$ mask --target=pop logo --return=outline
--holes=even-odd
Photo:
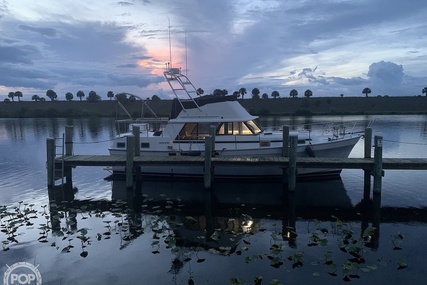
[[[35,266],[27,262],[18,262],[9,267],[7,264],[8,268],[4,274],[4,285],[20,285],[24,284],[29,285],[42,285],[42,278],[40,272],[37,268],[39,266]]]

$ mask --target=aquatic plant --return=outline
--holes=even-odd
[[[185,206],[180,199],[170,199],[164,196],[162,201],[155,201],[152,197],[144,196],[140,204],[132,207],[122,201],[107,202],[102,201],[50,203],[49,205],[40,205],[37,211],[34,204],[19,202],[15,207],[0,206],[0,219],[2,251],[10,251],[26,232],[36,230],[38,234],[37,243],[49,243],[50,247],[63,254],[68,254],[80,247],[80,257],[85,258],[89,255],[90,247],[93,241],[99,242],[110,239],[114,236],[119,240],[118,249],[124,249],[141,235],[151,234],[151,253],[156,255],[166,250],[176,256],[171,262],[171,273],[178,274],[183,267],[193,261],[197,264],[206,262],[210,257],[207,253],[224,256],[236,255],[242,257],[242,262],[249,264],[255,262],[266,263],[276,269],[284,267],[296,270],[301,267],[322,265],[326,273],[334,278],[339,276],[345,281],[362,278],[360,272],[367,273],[377,268],[384,261],[368,259],[366,254],[377,234],[377,228],[368,225],[363,231],[356,230],[355,222],[346,222],[332,215],[331,221],[321,221],[315,220],[306,222],[308,231],[297,231],[295,227],[289,226],[271,229],[262,228],[251,215],[244,213],[244,209],[232,209],[233,217],[220,222],[206,215],[201,226],[201,217],[185,214]],[[251,247],[257,242],[254,236],[268,234],[270,242],[266,246],[264,251],[253,253]],[[399,232],[392,236],[391,242],[393,249],[399,251],[403,249],[403,235]],[[92,224],[99,223],[102,230],[93,230],[88,227],[77,227],[78,222],[89,219]],[[201,233],[193,240],[187,239],[179,233],[180,228]],[[404,270],[409,266],[404,257],[396,260],[397,270]],[[261,284],[267,281],[261,275],[254,275],[251,284]],[[232,284],[247,284],[243,278],[231,277],[227,280]],[[325,250],[315,259],[308,253],[316,248]],[[188,270],[188,284],[197,284],[192,271]],[[268,284],[281,284],[279,280],[274,279]],[[297,239],[304,242],[300,245],[295,244]],[[312,276],[321,275],[317,269]]]

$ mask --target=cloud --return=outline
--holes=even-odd
[[[370,80],[373,85],[384,86],[399,86],[402,84],[404,75],[403,66],[392,62],[388,62],[380,61],[381,62],[374,63],[369,66],[369,70],[367,74]]]
[[[0,42],[0,67],[2,74],[0,85],[9,86],[14,90],[23,89],[28,92],[44,94],[47,89],[54,89],[59,95],[68,92],[75,92],[80,89],[88,89],[93,90],[98,87],[98,93],[104,93],[108,90],[117,88],[123,91],[129,88],[136,94],[137,88],[145,88],[150,84],[156,84],[161,81],[163,77],[152,75],[144,68],[138,65],[138,60],[151,60],[151,56],[146,55],[146,50],[142,47],[129,44],[124,41],[127,30],[112,23],[90,22],[77,22],[72,23],[52,22],[40,22],[36,25],[32,26],[24,24],[18,24],[19,30],[9,37],[7,41]],[[123,68],[131,69],[133,74],[123,74]],[[6,23],[9,27],[18,22],[15,21]],[[56,87],[62,89],[56,91]]]
[[[382,95],[391,95],[402,94],[403,92],[407,92],[406,87],[407,87],[404,81],[405,76],[403,66],[392,62],[379,61],[381,62],[372,63],[369,67],[368,74],[367,72],[368,79],[368,83],[371,90],[376,93]]]
[[[192,0],[178,0],[91,2],[76,0],[66,6],[52,0],[19,0],[0,3],[0,17],[2,32],[0,39],[0,70],[9,76],[0,78],[0,93],[7,94],[8,88],[29,87],[33,81],[33,88],[58,88],[57,93],[74,92],[74,88],[85,89],[101,88],[97,92],[118,89],[136,94],[159,92],[166,95],[162,83],[161,70],[169,59],[168,24],[170,19],[171,27],[173,64],[187,71],[195,86],[203,88],[207,94],[217,88],[226,89],[231,93],[243,87],[250,91],[255,87],[269,94],[273,89],[284,95],[294,88],[302,92],[310,88],[316,96],[329,96],[335,93],[362,97],[361,90],[369,86],[375,94],[406,95],[416,94],[425,82],[425,38],[427,27],[424,23],[427,7],[424,0],[403,1],[393,0],[363,1],[335,0],[324,1],[268,0],[263,1],[229,0],[204,1]],[[32,76],[26,78],[19,75],[19,70]]]
[[[22,45],[18,44],[12,45],[8,45],[0,44],[0,65],[5,63],[22,64],[31,65],[36,58],[40,56],[40,52],[34,46],[28,45]]]
[[[57,31],[56,30],[52,28],[40,27],[35,27],[24,25],[19,25],[19,27],[20,29],[30,31],[41,34],[42,35],[50,37],[53,37],[57,35]]]

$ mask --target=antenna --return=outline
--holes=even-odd
[[[187,40],[186,29],[185,32],[185,63],[186,67],[185,68],[186,72],[186,76],[188,76],[188,72],[187,59]]]
[[[169,36],[169,47],[170,59],[169,63],[170,61],[170,68],[172,68],[172,60],[171,45],[171,37],[170,28],[171,30],[170,22],[170,18],[168,18],[169,24],[168,28]]]

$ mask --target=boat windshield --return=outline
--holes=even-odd
[[[248,121],[245,123],[251,130],[254,134],[258,134],[262,132],[262,131],[258,126],[253,120],[249,121]]]

